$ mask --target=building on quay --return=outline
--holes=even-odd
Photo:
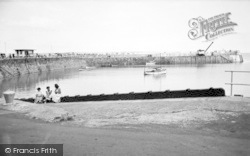
[[[16,55],[18,57],[33,57],[35,55],[34,50],[35,49],[15,49]]]

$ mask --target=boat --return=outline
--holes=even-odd
[[[93,67],[85,66],[87,67],[83,67],[79,68],[79,71],[90,70],[92,70],[96,68],[97,67]]]
[[[153,61],[149,61],[151,62],[146,62],[146,66],[155,66],[155,62]]]
[[[167,72],[167,71],[164,67],[163,69],[160,65],[160,67],[156,67],[149,69],[145,70],[145,67],[144,70],[144,75],[160,75],[168,73]],[[156,62],[155,64],[155,61],[151,61],[147,63],[146,62],[146,66],[155,66]],[[161,60],[161,56],[160,54],[160,58]]]
[[[157,68],[153,68],[149,70],[144,71],[144,75],[160,75],[168,73],[166,72],[168,71],[164,68],[160,67],[155,67]]]
[[[96,68],[97,67],[90,67],[86,66],[86,70],[92,70]]]

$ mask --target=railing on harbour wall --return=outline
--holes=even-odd
[[[230,72],[231,74],[231,82],[229,83],[225,83],[226,85],[230,85],[231,86],[230,93],[231,97],[233,94],[233,86],[235,85],[246,86],[250,86],[250,84],[237,83],[233,83],[233,79],[234,73],[250,73],[250,71],[224,71],[226,72]]]

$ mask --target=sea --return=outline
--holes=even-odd
[[[98,68],[91,70],[80,71],[77,69],[67,69],[59,71],[46,72],[33,74],[29,74],[13,78],[0,80],[0,97],[3,97],[3,92],[9,90],[15,91],[15,98],[25,98],[34,97],[36,92],[36,88],[40,87],[45,94],[47,85],[54,91],[54,85],[58,84],[60,87],[64,96],[89,95],[89,94],[93,95],[106,94],[121,93],[138,92],[174,90],[198,89],[219,88],[223,88],[225,91],[227,96],[231,96],[231,85],[227,85],[226,83],[231,83],[231,73],[225,71],[249,71],[247,72],[235,72],[233,75],[233,83],[242,84],[250,84],[250,53],[243,54],[244,63],[220,64],[208,64],[186,65],[168,65],[164,66],[167,70],[167,75],[144,75],[145,67],[127,67],[123,68],[119,67],[105,68]],[[250,97],[250,86],[244,85],[233,85],[232,90],[232,96],[239,96]]]

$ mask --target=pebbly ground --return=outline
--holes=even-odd
[[[28,103],[20,101],[16,101],[12,104],[5,105],[2,98],[0,102],[0,143],[64,143],[64,155],[108,155],[176,155],[194,156],[207,155],[233,155],[245,156],[250,154],[250,99],[237,97],[218,97],[216,98],[197,98],[175,99],[151,100],[119,101],[92,102],[39,104]]]
[[[149,100],[112,101],[90,102],[60,103],[36,104],[20,101],[16,101],[12,104],[4,105],[3,98],[1,101],[2,104],[0,108],[23,113],[30,117],[30,118],[39,119],[50,122],[66,121],[71,120],[70,124],[73,124],[88,127],[98,127],[131,124],[129,125],[152,124],[161,124],[159,125],[177,124],[180,126],[186,126],[192,124],[193,127],[195,123],[207,123],[218,120],[226,120],[230,118],[242,116],[248,116],[250,113],[250,98],[234,97],[217,97],[215,98],[189,98],[171,99]],[[237,121],[232,121],[233,123]]]

